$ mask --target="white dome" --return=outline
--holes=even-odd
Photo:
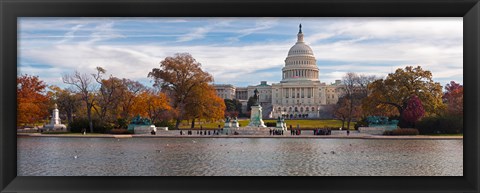
[[[297,35],[297,42],[291,47],[285,60],[285,66],[282,70],[282,82],[297,81],[303,81],[307,80],[312,81],[318,81],[319,70],[316,61],[313,51],[310,46],[307,45],[303,40],[303,34],[301,30],[301,24],[299,27],[299,31]]]
[[[312,49],[307,45],[303,42],[298,42],[293,46],[291,47],[288,53],[288,56],[306,55],[314,56]]]

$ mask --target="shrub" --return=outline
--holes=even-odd
[[[271,122],[267,122],[264,124],[268,127],[276,127],[276,123]]]
[[[397,129],[389,131],[385,131],[384,134],[385,135],[419,135],[419,131],[417,129],[409,128],[406,128],[402,129]]]
[[[156,122],[153,124],[157,127],[168,127],[169,129],[170,130],[175,129],[175,124],[173,122],[166,120],[161,120],[163,121]]]
[[[367,121],[365,120],[367,119],[363,119],[359,121],[354,124],[355,131],[356,129],[357,131],[359,127],[368,127],[369,125]]]
[[[463,133],[463,116],[445,115],[442,116],[426,117],[416,123],[416,127],[422,135],[423,134],[436,134],[440,133],[445,134],[454,134]]]
[[[70,129],[70,132],[75,133],[79,133],[83,130],[81,129],[86,129],[88,133],[89,131],[90,133],[89,126],[89,122],[87,118],[76,118],[78,119],[74,119],[69,125]],[[105,133],[112,129],[114,125],[106,123],[96,119],[95,119],[93,120],[92,121],[93,125],[93,129],[95,133]]]
[[[116,124],[116,128],[127,129],[128,127],[129,122],[128,121],[127,119],[119,118],[118,120],[117,118]]]
[[[126,129],[111,129],[109,133],[112,134],[132,134]]]

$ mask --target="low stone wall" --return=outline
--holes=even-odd
[[[358,131],[361,133],[369,134],[374,135],[383,135],[383,134],[386,130],[386,128],[380,127],[359,127]]]
[[[151,134],[151,132],[152,130],[156,132],[157,130],[155,126],[153,125],[146,125],[138,126],[138,125],[134,127],[134,134]]]
[[[274,127],[241,127],[237,128],[232,128],[224,129],[224,134],[227,130],[229,134],[234,134],[232,133],[236,132],[240,135],[269,135],[270,128],[271,129],[273,130],[277,128]]]
[[[162,131],[168,131],[168,127],[156,127],[157,132]]]

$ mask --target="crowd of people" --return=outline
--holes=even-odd
[[[195,132],[191,130],[186,131],[180,130],[180,135],[195,135],[193,134],[200,135],[220,135],[221,130],[217,129],[219,130],[196,130],[196,132]]]
[[[211,130],[201,130],[203,129],[197,130],[187,130],[189,131],[180,130],[180,135],[219,135],[223,134],[227,135],[231,134],[232,135],[239,135],[238,131],[224,132],[222,127],[219,129]],[[313,135],[331,135],[333,131],[329,128],[323,128],[321,129],[314,129],[313,131]],[[284,135],[284,130],[278,129],[269,129],[269,135]],[[301,135],[303,130],[299,129],[290,129],[290,135]],[[156,132],[152,130],[151,134],[156,136]],[[347,130],[347,135],[349,135],[351,131]]]
[[[327,128],[328,129],[314,129],[314,135],[331,135],[331,129]]]
[[[284,135],[284,134],[283,130],[276,130],[270,129],[269,132],[270,135]]]
[[[301,135],[301,130],[299,129],[291,129],[290,131],[290,135]]]

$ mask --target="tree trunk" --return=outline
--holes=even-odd
[[[92,119],[91,114],[92,105],[87,104],[87,116],[89,123],[89,128],[91,133],[93,133],[93,123]]]
[[[179,129],[179,127],[181,120],[182,119],[178,118],[176,120],[175,129]]]
[[[345,119],[342,119],[342,128],[344,128],[345,123]]]
[[[72,121],[72,114],[74,113],[70,112],[67,111],[67,123],[70,125]]]
[[[349,117],[347,123],[347,131],[350,127],[351,117]]]
[[[195,125],[195,118],[193,118],[191,124],[191,129],[194,129]]]

